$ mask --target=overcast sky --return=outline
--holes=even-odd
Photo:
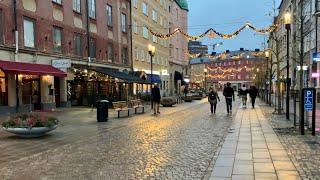
[[[190,35],[198,35],[204,32],[211,27],[222,33],[232,33],[247,22],[251,22],[255,26],[259,28],[265,28],[272,24],[273,8],[273,0],[187,0],[189,5],[189,22],[188,26]],[[203,44],[213,44],[221,42],[224,44],[216,48],[217,53],[227,50],[237,50],[241,47],[248,49],[263,48],[264,36],[258,34],[248,29],[244,31],[237,37],[233,39],[227,40],[219,38],[213,39],[203,39]],[[276,7],[277,9],[281,1],[281,0],[276,0]],[[212,46],[208,49],[212,51]]]

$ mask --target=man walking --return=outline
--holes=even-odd
[[[211,114],[215,114],[216,112],[217,101],[219,100],[220,102],[220,99],[218,95],[217,91],[212,88],[211,87],[210,92],[208,96],[208,100],[210,104],[211,108]]]
[[[160,106],[161,95],[160,94],[160,90],[157,84],[154,84],[154,87],[152,89],[152,98],[154,113],[154,115],[160,114],[159,108]]]
[[[247,89],[245,84],[242,85],[244,86],[240,88],[239,93],[240,96],[242,100],[243,108],[246,108],[247,107],[246,102],[247,104],[247,99],[248,89]]]
[[[228,82],[226,87],[225,87],[223,91],[223,95],[225,96],[227,107],[227,111],[228,115],[231,114],[232,114],[232,100],[235,101],[234,92],[233,88],[232,88],[230,83]]]
[[[258,93],[258,89],[254,86],[251,86],[249,90],[249,95],[251,99],[252,105],[253,110],[255,107],[255,101]]]

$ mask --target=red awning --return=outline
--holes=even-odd
[[[39,75],[49,75],[59,77],[66,77],[67,75],[66,73],[50,65],[39,64],[35,64],[18,62],[6,61],[1,61],[0,59],[0,69],[9,74],[20,74]]]

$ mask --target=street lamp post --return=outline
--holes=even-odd
[[[153,78],[153,57],[155,54],[155,46],[154,46],[150,44],[148,46],[148,50],[150,57],[151,71],[150,73],[151,77],[150,82],[151,80],[150,84],[151,82],[151,91],[152,93]],[[153,102],[151,97],[151,108],[153,108]]]
[[[290,94],[290,85],[291,83],[289,77],[289,51],[289,40],[291,25],[291,14],[292,13],[288,12],[284,15],[284,20],[285,26],[287,33],[287,50],[286,67],[286,72],[287,76],[286,81],[286,119],[289,120],[289,110]]]
[[[207,70],[208,69],[204,68],[204,76],[205,74],[204,85],[205,93],[207,93]]]
[[[266,76],[265,78],[267,82],[265,84],[266,97],[266,101],[267,105],[269,103],[269,99],[268,94],[269,96],[268,91],[268,82],[267,84],[268,80],[268,76],[269,64],[268,60],[269,62],[269,57],[270,55],[268,50],[266,51],[265,52],[266,63],[267,65],[266,73],[265,77]],[[269,84],[270,86],[272,85],[270,84]]]

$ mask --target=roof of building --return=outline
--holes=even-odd
[[[201,57],[197,58],[194,58],[190,60],[190,64],[199,64],[211,62],[211,59],[206,57]]]
[[[179,6],[183,9],[188,11],[189,9],[188,8],[188,4],[186,0],[175,0]]]

